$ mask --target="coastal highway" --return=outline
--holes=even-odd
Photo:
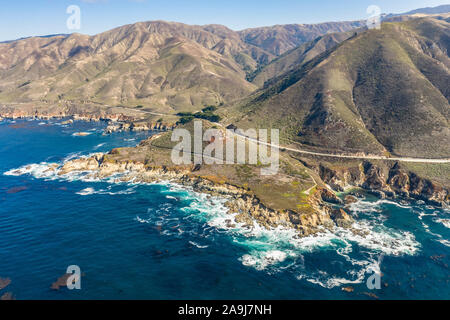
[[[236,132],[230,130],[235,136],[244,138],[257,143],[264,144],[268,146],[297,153],[307,154],[317,156],[337,158],[356,159],[379,160],[398,161],[402,162],[421,163],[433,163],[437,164],[450,163],[450,158],[442,159],[413,158],[411,157],[391,157],[371,155],[350,155],[352,154],[345,155],[341,155],[329,153],[317,152],[309,151],[298,149],[286,147],[279,145],[275,145],[270,143],[262,142],[257,139],[251,138]],[[169,114],[156,113],[154,112],[136,109],[134,108],[120,107],[120,108],[132,110],[154,115],[162,116],[169,115]],[[224,128],[224,124],[216,123],[223,128]]]
[[[340,155],[328,153],[315,152],[286,147],[279,145],[275,145],[270,143],[264,142],[258,140],[233,131],[229,131],[234,135],[248,140],[253,142],[262,144],[279,149],[290,151],[297,153],[307,154],[312,155],[326,157],[340,158],[355,159],[380,160],[398,161],[402,162],[423,163],[450,163],[450,158],[444,159],[429,159],[423,158],[401,157],[390,157],[371,155]]]

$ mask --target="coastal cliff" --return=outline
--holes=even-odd
[[[343,208],[338,208],[334,206],[344,204],[333,192],[322,187],[316,187],[312,190],[307,198],[307,210],[302,211],[288,210],[278,210],[268,206],[251,190],[222,181],[218,181],[213,177],[198,175],[198,166],[162,166],[139,161],[123,160],[115,160],[113,156],[118,150],[113,150],[107,154],[96,154],[86,158],[81,158],[68,161],[59,168],[54,167],[48,170],[56,170],[59,175],[65,175],[74,172],[84,172],[89,171],[91,176],[95,178],[106,178],[120,173],[119,181],[148,182],[171,181],[191,188],[196,192],[204,193],[214,196],[224,197],[228,200],[225,205],[231,217],[227,222],[230,227],[236,224],[241,224],[251,229],[257,223],[267,229],[281,227],[297,229],[299,236],[306,236],[317,233],[324,229],[331,230],[336,227],[351,228],[353,220]]]
[[[194,191],[227,198],[226,206],[230,214],[229,225],[241,224],[249,228],[253,227],[255,223],[268,229],[282,227],[298,230],[298,236],[307,236],[325,230],[331,230],[337,227],[352,229],[353,219],[345,210],[345,206],[359,199],[344,194],[345,201],[335,195],[357,187],[382,198],[389,197],[397,197],[418,199],[433,205],[448,207],[449,203],[449,193],[445,183],[439,183],[434,179],[420,174],[397,162],[389,161],[347,161],[340,163],[327,162],[317,158],[297,159],[286,153],[282,154],[280,161],[280,171],[274,177],[265,177],[257,173],[259,166],[239,165],[188,165],[178,166],[173,164],[170,157],[173,146],[170,141],[170,132],[162,132],[143,141],[135,148],[116,148],[105,154],[98,154],[65,162],[62,166],[55,165],[48,168],[60,175],[89,171],[92,177],[102,179],[120,174],[119,181],[151,182],[170,181],[191,187]],[[128,118],[115,117],[109,113],[111,122],[104,132],[154,130],[165,131],[173,129],[173,125],[159,121],[153,122],[145,120],[127,121],[120,122],[115,120]],[[29,115],[18,113],[2,113],[11,118],[21,118]],[[68,121],[84,118],[82,114],[73,115]],[[54,113],[36,116],[57,117]],[[91,116],[90,120],[105,120]],[[207,127],[214,124],[204,122]]]
[[[430,204],[446,207],[449,206],[450,201],[449,196],[449,190],[444,186],[428,178],[421,177],[416,173],[401,165],[397,162],[375,164],[368,161],[364,161],[357,165],[344,168],[337,168],[333,169],[326,165],[320,164],[316,169],[322,180],[332,189],[336,191],[341,192],[352,187],[359,187],[373,193],[382,198],[387,197],[396,197],[411,198],[424,201]]]
[[[11,106],[5,105],[0,105],[0,121],[3,119],[40,119],[44,120],[59,119],[69,119],[66,121],[74,121],[78,120],[85,121],[107,121],[108,125],[104,132],[107,134],[114,132],[127,131],[150,131],[152,130],[165,131],[173,129],[176,125],[176,119],[170,118],[164,120],[161,118],[157,119],[153,116],[149,115],[138,110],[125,109],[120,107],[104,107],[89,105],[79,105],[53,106],[45,108],[35,108],[31,103]]]

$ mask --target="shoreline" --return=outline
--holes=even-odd
[[[265,205],[251,191],[226,183],[219,183],[203,177],[196,176],[192,174],[194,168],[178,168],[173,169],[147,165],[130,161],[116,162],[110,162],[105,157],[108,153],[97,153],[66,161],[61,164],[53,163],[45,163],[48,167],[42,171],[43,178],[51,176],[64,178],[71,174],[84,174],[83,178],[92,181],[101,181],[108,180],[112,183],[156,183],[167,182],[177,184],[193,191],[226,200],[225,205],[230,216],[229,226],[241,224],[248,228],[253,228],[255,223],[268,230],[280,227],[285,227],[296,231],[299,237],[317,234],[323,228],[331,232],[336,226],[350,229],[354,221],[343,208],[334,208],[334,206],[344,204],[341,200],[329,191],[323,188],[318,188],[314,191],[309,200],[314,212],[305,216],[299,216],[296,212],[275,210]],[[26,165],[16,169],[9,170],[5,175],[20,175],[32,171],[32,165]]]
[[[350,214],[345,211],[348,205],[358,200],[354,193],[348,192],[353,188],[358,188],[381,199],[390,199],[423,200],[428,204],[446,207],[446,202],[442,203],[425,197],[420,194],[395,192],[389,184],[381,183],[381,187],[376,187],[380,179],[376,180],[364,169],[365,177],[359,177],[359,185],[354,181],[349,181],[344,171],[344,179],[339,179],[339,173],[335,172],[331,175],[329,171],[323,170],[326,174],[319,174],[320,178],[326,183],[325,187],[317,186],[310,188],[307,199],[307,204],[312,210],[304,214],[290,210],[276,210],[265,204],[249,189],[219,180],[219,176],[207,177],[200,176],[195,174],[195,166],[178,167],[165,164],[159,165],[128,159],[116,160],[113,155],[120,154],[119,148],[106,153],[98,153],[67,161],[48,169],[55,171],[59,176],[73,172],[89,172],[92,177],[100,179],[108,178],[117,174],[123,174],[121,182],[130,182],[135,180],[139,182],[150,183],[162,181],[172,181],[188,187],[192,187],[194,191],[216,196],[222,196],[230,198],[225,205],[229,211],[237,214],[233,223],[242,223],[251,228],[255,222],[268,229],[283,226],[296,230],[300,236],[307,236],[318,233],[321,227],[331,230],[337,226],[351,229],[354,221]],[[148,139],[141,141],[139,145],[147,143],[158,138],[160,135],[154,135]],[[344,201],[337,196],[337,187],[343,189]],[[397,176],[402,177],[403,172],[396,172],[396,176],[389,177],[393,182],[399,180]],[[371,166],[372,173],[380,173]]]
[[[120,107],[108,107],[101,108],[97,106],[92,109],[87,106],[76,107],[72,106],[66,107],[54,107],[53,109],[42,111],[33,107],[33,104],[18,106],[0,105],[0,121],[5,120],[33,119],[38,120],[50,120],[54,119],[63,120],[63,119],[75,121],[100,122],[105,122],[109,125],[105,129],[106,134],[123,131],[153,131],[151,130],[166,131],[171,130],[177,125],[172,121],[163,121],[161,118],[157,119],[150,117],[138,109],[134,110],[130,108],[123,112],[116,109],[124,109]]]
[[[313,250],[320,247],[332,245],[333,239],[340,239],[345,242],[353,241],[369,249],[377,249],[389,254],[396,255],[401,254],[414,255],[420,246],[411,233],[386,227],[381,231],[377,229],[377,221],[371,222],[365,218],[359,219],[359,208],[391,202],[386,199],[371,200],[364,197],[358,198],[355,202],[347,203],[343,208],[351,213],[351,224],[331,225],[321,222],[317,223],[315,232],[304,233],[306,223],[301,229],[282,223],[278,220],[270,221],[270,217],[260,210],[265,206],[255,207],[254,198],[244,190],[231,186],[216,185],[209,181],[201,179],[192,179],[181,172],[166,171],[161,168],[144,172],[137,170],[136,164],[122,164],[123,171],[108,174],[110,168],[100,169],[66,171],[62,168],[68,164],[73,167],[74,162],[79,164],[78,168],[85,164],[93,165],[92,158],[103,156],[101,153],[59,163],[47,163],[44,168],[38,169],[40,177],[31,173],[31,165],[26,165],[3,174],[16,176],[30,174],[37,178],[55,180],[59,179],[70,182],[79,180],[87,183],[98,182],[105,182],[109,184],[130,185],[162,185],[175,190],[182,190],[188,192],[191,197],[213,209],[220,205],[221,214],[206,222],[210,225],[231,233],[235,233],[243,236],[260,237],[261,233],[281,237],[279,241],[287,241],[301,250]],[[91,187],[82,190],[77,193],[83,196],[90,195],[81,193],[89,189],[94,194],[98,193],[96,189]],[[251,256],[251,252],[242,257],[244,265],[257,268],[249,261],[244,261],[246,256]],[[401,249],[391,245],[397,241],[405,242]],[[403,205],[404,209],[415,204]],[[272,210],[265,213],[279,214]],[[397,202],[392,205],[401,206]],[[261,259],[271,259],[265,256]],[[318,213],[325,216],[325,212]]]
[[[276,227],[267,227],[256,221],[253,226],[248,226],[241,222],[235,224],[234,217],[238,215],[229,211],[217,214],[216,212],[210,219],[204,221],[211,227],[215,227],[230,236],[238,236],[251,242],[256,240],[267,241],[268,246],[264,248],[249,248],[237,258],[243,266],[262,271],[280,270],[284,266],[291,263],[291,259],[295,259],[302,256],[303,252],[311,252],[330,247],[343,250],[337,254],[346,257],[351,247],[349,240],[369,250],[376,250],[392,256],[404,255],[415,256],[420,248],[420,244],[412,234],[390,228],[379,230],[375,227],[376,222],[368,224],[368,220],[364,219],[355,221],[354,230],[340,227],[333,229],[322,228],[321,232],[309,235],[299,236],[297,230],[280,225]],[[224,194],[216,195],[199,190],[192,185],[178,183],[174,180],[142,181],[132,181],[128,179],[130,172],[125,172],[121,175],[106,177],[97,176],[95,171],[86,172],[82,177],[71,176],[72,172],[58,174],[58,170],[64,165],[55,163],[48,164],[47,171],[53,171],[52,175],[47,178],[56,180],[60,178],[66,181],[79,180],[89,182],[102,182],[123,184],[127,189],[129,182],[131,185],[146,184],[164,185],[172,192],[187,191],[189,198],[194,198],[193,203],[199,202],[217,212],[217,208],[226,208],[224,203],[227,199]],[[321,280],[317,284],[325,288],[342,288],[346,285],[356,285],[364,281],[364,276],[373,264],[371,257],[360,257],[357,265],[353,265],[354,275],[341,277],[334,275],[324,278],[319,277],[314,273],[301,273],[297,275],[297,279],[311,281]],[[136,216],[136,220],[141,223],[149,223],[150,219]],[[358,199],[362,202],[355,203],[354,206],[367,205],[365,199]],[[95,195],[98,188],[93,186],[91,189]],[[202,219],[203,212],[201,208],[198,218]],[[83,196],[90,195],[80,193],[84,189],[77,193]],[[198,208],[195,206],[187,206],[191,208]],[[92,179],[88,175],[93,175]],[[344,249],[338,246],[342,245]],[[336,241],[340,241],[338,245]]]
[[[107,118],[97,117],[86,117],[77,115],[51,116],[46,116],[42,115],[38,116],[33,116],[29,115],[23,116],[15,116],[0,114],[0,121],[33,120],[39,121],[40,120],[59,120],[64,121],[60,124],[69,124],[75,121],[96,122],[103,122],[107,124],[104,130],[104,134],[110,134],[116,132],[130,131],[131,132],[154,131],[165,132],[173,129],[175,125],[158,122],[151,122],[139,120],[135,121],[131,120],[118,120],[114,117]]]

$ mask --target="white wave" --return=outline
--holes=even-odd
[[[413,207],[409,205],[403,205],[396,202],[384,199],[382,199],[372,202],[371,202],[363,200],[359,200],[349,205],[349,209],[353,212],[381,212],[382,210],[381,205],[385,204],[394,205],[401,208],[407,209],[411,209]]]
[[[92,134],[92,132],[76,132],[72,134],[72,136],[79,137],[87,136]]]
[[[446,228],[450,228],[450,219],[438,218],[432,220],[435,221],[433,222],[440,223],[446,227]]]
[[[86,188],[76,193],[77,194],[85,196],[86,195],[91,195],[96,193],[95,189],[88,187],[90,188]]]
[[[150,219],[143,219],[138,216],[136,216],[136,221],[140,222],[141,223],[146,223],[146,224],[150,223]]]
[[[375,202],[359,201],[351,205],[350,209],[355,212],[374,213],[374,219],[359,219],[354,225],[354,230],[337,228],[333,232],[323,229],[320,233],[306,237],[299,238],[296,230],[280,227],[268,230],[255,222],[253,227],[249,228],[234,221],[235,214],[230,214],[225,205],[227,198],[221,198],[195,192],[190,188],[175,183],[165,182],[154,183],[167,185],[172,195],[166,195],[167,199],[174,198],[173,193],[180,194],[191,199],[189,206],[182,209],[186,214],[185,219],[195,219],[205,224],[204,229],[211,228],[216,232],[228,234],[236,245],[246,249],[247,253],[238,258],[244,266],[271,272],[291,267],[298,267],[299,261],[304,264],[302,253],[309,253],[324,249],[335,251],[353,266],[346,274],[342,275],[323,273],[313,274],[301,274],[297,277],[328,287],[352,283],[360,283],[374,262],[371,254],[385,254],[395,256],[416,254],[420,249],[420,245],[412,233],[385,227],[376,217],[383,217],[381,205],[386,203],[391,204],[404,208],[410,208],[388,200],[380,200]],[[13,175],[30,174],[36,177],[64,179],[70,181],[76,180],[89,181],[104,181],[112,184],[117,183],[123,183],[122,178],[128,173],[121,173],[101,180],[87,172],[73,172],[59,177],[54,164],[43,163],[31,165],[8,171],[4,175]],[[168,226],[162,233],[168,236],[180,236],[184,231],[176,225],[169,223],[178,223],[178,217],[171,220],[170,215],[172,211],[170,203],[166,203],[156,210],[156,214],[160,216],[159,221],[155,221],[155,217],[151,217],[147,220],[141,218],[137,215],[136,220],[141,223],[149,223]],[[350,258],[354,244],[373,252],[359,259]],[[111,190],[96,190],[92,188],[82,189],[78,194],[85,195],[96,193],[102,193],[113,194]],[[126,184],[133,186],[143,183],[131,181]],[[134,192],[134,189],[128,189],[124,192]]]
[[[310,253],[322,250],[331,250],[336,252],[353,266],[343,274],[329,274],[323,273],[311,277],[311,271],[297,275],[299,279],[305,279],[310,282],[329,288],[349,284],[363,283],[366,273],[374,269],[376,260],[371,256],[382,254],[396,256],[417,254],[421,246],[412,233],[386,227],[376,219],[372,220],[358,220],[354,225],[353,230],[337,228],[332,232],[324,229],[319,233],[306,237],[298,237],[295,230],[279,227],[268,230],[255,223],[252,228],[246,228],[241,224],[234,223],[234,214],[227,214],[225,210],[219,206],[215,208],[209,208],[209,217],[207,224],[231,234],[234,243],[248,249],[248,253],[239,258],[243,265],[268,272],[274,272],[291,267],[297,269],[304,264],[303,253]],[[355,244],[370,251],[369,255],[359,259],[351,258],[352,244]],[[366,205],[366,209],[379,215],[380,210],[379,206],[387,201],[381,201],[374,205]],[[193,207],[201,210],[201,204]],[[362,210],[362,206],[358,206],[359,210]]]
[[[14,169],[8,170],[2,174],[6,176],[14,176],[29,175],[37,179],[52,180],[61,180],[71,182],[75,181],[92,182],[105,182],[112,185],[117,184],[126,184],[131,187],[117,192],[112,191],[111,186],[106,189],[96,190],[89,192],[86,190],[81,190],[76,194],[85,195],[93,194],[92,192],[99,194],[117,195],[124,194],[130,194],[135,192],[135,189],[138,184],[134,183],[133,179],[128,181],[126,178],[131,172],[127,171],[114,174],[105,178],[99,178],[93,171],[75,171],[64,174],[60,174],[61,163],[51,163],[44,162],[36,164],[30,164]],[[81,156],[78,158],[87,158],[99,153],[94,153],[85,156]],[[71,154],[65,158],[70,159],[77,156],[76,154]]]
[[[429,216],[436,216],[438,212],[435,211],[435,212],[428,214],[421,210],[414,210],[412,211],[418,215],[419,220],[423,220],[424,217]]]
[[[25,165],[16,169],[12,169],[3,173],[6,176],[13,176],[30,175],[36,178],[47,179],[56,177],[59,164],[43,162],[38,164],[31,164]]]
[[[288,254],[285,252],[278,250],[265,251],[267,252],[255,251],[249,254],[243,255],[240,259],[243,265],[253,267],[257,270],[264,270],[267,266],[276,264],[282,262],[287,258]]]
[[[208,245],[201,245],[193,241],[189,241],[190,244],[200,249],[203,249],[208,247]]]
[[[354,243],[369,250],[395,256],[416,254],[420,248],[420,243],[416,241],[414,235],[410,232],[392,229],[384,226],[376,220],[360,220],[355,222],[353,230],[341,228],[337,228],[332,232],[324,229],[319,233],[306,237],[299,238],[295,230],[279,226],[269,230],[261,226],[255,222],[253,228],[246,228],[243,224],[235,223],[234,218],[237,214],[229,214],[223,205],[224,200],[213,199],[212,205],[205,205],[206,201],[200,197],[199,201],[194,201],[189,208],[199,211],[207,221],[208,225],[229,233],[235,238],[235,242],[250,249],[249,253],[240,259],[247,266],[253,266],[259,270],[283,261],[283,259],[271,259],[270,254],[266,260],[266,252],[279,252],[290,253],[283,256],[290,256],[294,248],[297,256],[303,252],[311,252],[323,249],[341,250],[346,249],[340,253],[350,253],[352,249],[349,243]],[[358,207],[359,210],[365,209],[375,213],[380,211],[379,205],[390,201],[380,200],[374,204],[364,203]],[[352,264],[356,266],[366,266],[367,262],[354,260]]]
[[[101,143],[97,145],[94,147],[94,150],[96,150],[104,146],[106,143]]]
[[[295,230],[279,227],[268,230],[262,227],[255,222],[252,228],[248,228],[241,224],[233,222],[236,214],[229,214],[223,204],[225,200],[214,200],[209,204],[207,197],[196,196],[199,200],[194,202],[185,210],[192,215],[186,216],[190,219],[202,217],[206,220],[206,224],[220,232],[228,233],[233,238],[233,243],[248,250],[248,253],[238,258],[244,266],[271,273],[290,268],[296,270],[304,268],[304,253],[310,253],[322,250],[331,250],[336,252],[352,265],[344,274],[334,274],[320,273],[313,275],[311,270],[307,271],[304,270],[298,274],[298,279],[305,279],[310,282],[329,288],[349,284],[363,283],[368,272],[375,269],[377,260],[371,256],[383,254],[396,256],[417,254],[421,246],[412,233],[385,227],[380,221],[382,216],[380,205],[391,202],[384,200],[378,201],[373,204],[366,202],[357,207],[360,211],[376,213],[375,218],[366,220],[360,219],[354,225],[354,230],[336,228],[333,232],[323,229],[321,233],[305,237],[299,238]],[[363,258],[356,259],[351,257],[352,249],[355,244],[365,249]],[[200,214],[192,214],[199,210]]]
[[[380,273],[380,265],[382,261],[382,254],[377,257],[372,253],[366,260],[359,260],[353,259],[347,256],[348,260],[354,265],[360,266],[358,267],[360,268],[347,270],[345,277],[341,276],[333,275],[321,270],[317,271],[303,272],[295,277],[299,280],[304,279],[311,283],[316,284],[328,289],[344,285],[355,284],[359,284],[364,282],[369,273],[375,272]]]
[[[448,247],[450,247],[450,241],[445,239],[441,239],[437,240],[437,241],[444,245]]]
[[[77,194],[85,196],[86,195],[91,195],[95,194],[104,195],[117,195],[130,194],[135,192],[135,187],[128,188],[124,190],[122,190],[115,192],[109,191],[111,190],[110,186],[109,188],[105,190],[105,189],[96,190],[93,188],[89,187],[77,192]]]
[[[63,159],[63,163],[64,162],[77,158],[81,157],[81,152],[74,152],[69,154]]]

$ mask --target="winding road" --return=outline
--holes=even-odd
[[[260,141],[256,139],[238,133],[234,131],[229,130],[227,131],[238,137],[240,137],[256,143],[262,144],[279,149],[293,152],[298,153],[307,154],[316,156],[336,158],[353,159],[381,160],[396,161],[402,162],[419,163],[432,163],[437,164],[450,163],[450,158],[440,159],[415,158],[411,157],[391,157],[372,155],[340,155],[329,153],[316,152],[292,148],[282,146]],[[134,108],[120,107],[124,109],[128,109],[154,115],[162,116],[171,114],[156,113],[151,111],[139,110]],[[226,128],[221,123],[215,123],[223,128]]]
[[[390,157],[371,155],[338,155],[329,153],[325,153],[309,151],[292,148],[282,146],[260,141],[258,140],[233,131],[228,131],[237,137],[241,137],[247,139],[256,143],[262,144],[279,149],[284,150],[291,151],[297,153],[307,154],[312,155],[326,157],[353,159],[383,160],[396,161],[404,162],[421,163],[450,163],[450,158],[444,159],[429,159],[423,158],[401,157]]]

